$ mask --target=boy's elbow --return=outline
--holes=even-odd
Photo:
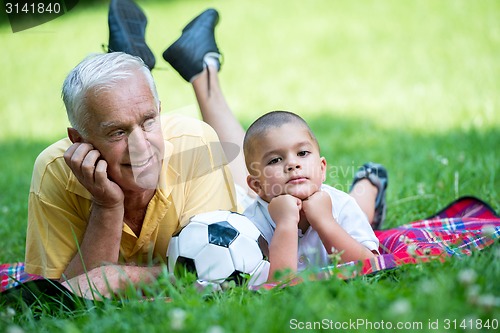
[[[379,255],[377,251],[367,249],[366,247],[364,252],[362,260],[369,259],[373,258]]]

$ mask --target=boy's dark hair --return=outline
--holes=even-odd
[[[319,150],[319,144],[314,134],[305,120],[298,115],[292,112],[278,110],[276,111],[272,111],[263,115],[252,123],[246,132],[243,143],[243,148],[247,169],[251,161],[247,160],[254,153],[255,149],[253,142],[256,138],[262,137],[265,133],[271,129],[276,128],[289,123],[297,123],[304,126],[308,131],[311,138],[314,142]]]

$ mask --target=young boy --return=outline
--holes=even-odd
[[[208,19],[202,26],[207,28],[211,48],[201,61],[187,65],[182,62],[192,59],[193,35],[185,28],[181,37],[164,52],[164,58],[193,86],[203,120],[215,129],[221,142],[228,143],[226,154],[232,157],[229,165],[236,188],[238,205],[243,208],[250,207],[245,212],[254,220],[270,245],[271,274],[278,270],[289,268],[295,270],[307,267],[306,260],[318,265],[328,264],[328,255],[334,246],[336,251],[343,251],[341,258],[345,261],[367,258],[377,254],[378,242],[368,222],[372,222],[373,228],[378,228],[383,219],[385,203],[386,176],[379,179],[380,172],[385,173],[383,167],[371,164],[363,166],[356,176],[349,195],[322,184],[326,170],[326,161],[319,156],[319,147],[307,124],[299,117],[295,116],[286,121],[275,123],[268,114],[259,121],[265,126],[258,131],[257,122],[247,134],[247,164],[241,154],[234,155],[234,147],[242,147],[245,132],[228,105],[222,92],[218,75],[220,69],[219,54],[213,32],[218,21],[216,11],[208,10],[193,21]],[[291,141],[308,141],[311,149],[297,153],[297,158],[316,156],[315,162],[308,165],[297,164],[294,177],[288,184],[281,180],[278,173],[266,175],[274,169],[262,163],[263,155],[276,150],[270,145],[278,143],[287,138]],[[275,167],[289,158],[279,157],[269,164]],[[190,77],[191,67],[196,67],[203,72]],[[261,196],[254,204],[254,191]],[[290,113],[272,113],[276,115],[294,115]],[[280,171],[285,175],[291,172]],[[190,23],[191,31],[194,25]],[[172,58],[172,54],[179,55]]]
[[[244,214],[254,222],[269,244],[270,278],[278,271],[286,269],[300,271],[311,265],[318,267],[329,265],[328,257],[332,252],[339,253],[343,262],[366,259],[378,255],[378,241],[367,218],[352,196],[325,184],[327,165],[325,158],[321,157],[318,142],[306,122],[296,114],[284,111],[274,111],[259,118],[249,127],[244,138],[243,147],[246,165],[249,172],[247,179],[248,186],[259,195],[256,201],[245,210]]]

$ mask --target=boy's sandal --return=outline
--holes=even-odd
[[[388,184],[388,175],[387,171],[384,166],[372,162],[368,162],[359,168],[354,177],[350,190],[351,190],[357,182],[363,179],[369,180],[378,190],[375,203],[375,211],[372,226],[374,230],[380,229],[385,218],[386,212],[386,191]]]

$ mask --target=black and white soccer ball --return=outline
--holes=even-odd
[[[230,211],[221,210],[199,214],[191,217],[189,223],[172,237],[167,252],[168,270],[177,276],[183,271],[188,271],[196,274],[198,283],[220,286],[224,281],[234,281],[239,285],[248,278],[248,285],[259,285],[267,281],[270,264],[264,257],[259,245],[262,238],[259,230],[246,216]]]

